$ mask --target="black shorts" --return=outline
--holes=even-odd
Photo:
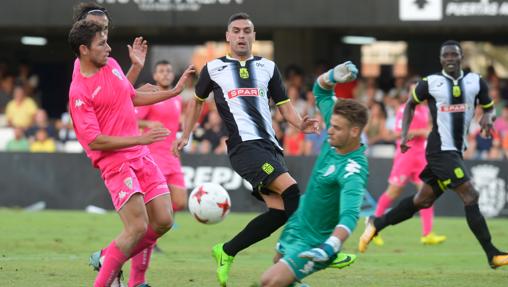
[[[228,152],[232,168],[243,178],[247,180],[251,184],[253,188],[252,194],[261,201],[262,199],[258,192],[268,194],[269,190],[262,188],[268,185],[281,174],[288,172],[288,169],[282,152],[279,148],[269,141],[261,140],[253,140],[240,143]]]
[[[420,177],[425,183],[430,185],[436,193],[441,193],[449,188],[453,189],[470,180],[470,175],[465,167],[463,159],[460,153],[455,151],[444,151],[426,155],[427,164],[422,172],[420,173]]]

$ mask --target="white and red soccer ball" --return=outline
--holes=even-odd
[[[189,196],[188,205],[189,211],[195,218],[198,221],[205,224],[214,224],[223,220],[229,212],[231,207],[231,201],[228,193],[221,185],[214,183],[202,183],[194,188]]]

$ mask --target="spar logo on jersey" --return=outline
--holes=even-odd
[[[440,21],[443,17],[443,5],[442,0],[399,0],[399,19],[402,21]]]
[[[228,98],[231,99],[235,98],[239,96],[257,96],[264,95],[264,93],[257,88],[237,88],[239,89],[234,89],[229,91],[228,94]]]
[[[457,104],[453,105],[443,105],[439,108],[440,112],[451,113],[465,112],[467,109],[467,104]]]
[[[480,193],[479,202],[479,207],[483,215],[487,217],[491,217],[498,216],[503,209],[508,199],[505,180],[499,176],[500,168],[496,166],[488,164],[480,164],[482,165],[477,165],[471,168],[472,174],[472,182],[475,188]]]

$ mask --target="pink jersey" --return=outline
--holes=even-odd
[[[74,62],[72,77],[72,79],[73,81],[76,76],[76,75],[80,74],[80,63],[79,58],[76,58]]]
[[[171,133],[164,141],[156,142],[149,145],[150,152],[164,174],[167,174],[181,172],[181,167],[179,159],[173,155],[171,149],[179,128],[179,124],[182,107],[182,100],[181,96],[177,96],[152,105],[136,107],[136,111],[138,119],[152,121],[156,121],[162,123]]]
[[[106,65],[91,77],[85,77],[78,71],[73,76],[69,94],[69,108],[77,138],[95,167],[99,168],[103,173],[110,168],[118,166],[128,160],[142,157],[149,154],[148,147],[139,145],[112,151],[91,150],[89,144],[100,135],[129,137],[140,135],[132,99],[135,95],[135,90],[122,71],[121,67],[113,58],[109,58]]]
[[[408,131],[420,129],[425,129],[429,127],[429,110],[427,106],[423,104],[417,105],[415,110],[413,119]],[[415,137],[409,141],[408,144],[411,148],[403,155],[407,155],[408,157],[417,156],[424,156],[425,153],[426,137]],[[396,114],[395,125],[395,131],[399,133],[402,131],[402,123],[403,115],[405,104],[402,104],[399,108]],[[400,138],[397,142],[397,146],[396,157],[401,156],[400,147]]]

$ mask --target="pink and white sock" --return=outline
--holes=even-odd
[[[124,263],[128,258],[125,254],[123,254],[117,246],[115,240],[103,251],[104,259],[102,265],[94,283],[94,287],[101,287],[110,286],[112,282],[117,276],[121,268]]]
[[[432,230],[434,213],[433,206],[430,207],[425,209],[420,209],[419,213],[420,213],[421,220],[422,224],[422,232],[423,236],[425,236],[429,234]]]
[[[128,285],[130,287],[134,287],[144,283],[146,283],[145,274],[148,268],[150,262],[151,256],[153,250],[154,244],[153,244],[140,252],[131,259],[131,268]]]
[[[387,209],[391,206],[392,202],[392,199],[388,196],[386,192],[382,194],[378,201],[375,213],[374,215],[377,217],[379,217],[383,216],[386,210]]]

